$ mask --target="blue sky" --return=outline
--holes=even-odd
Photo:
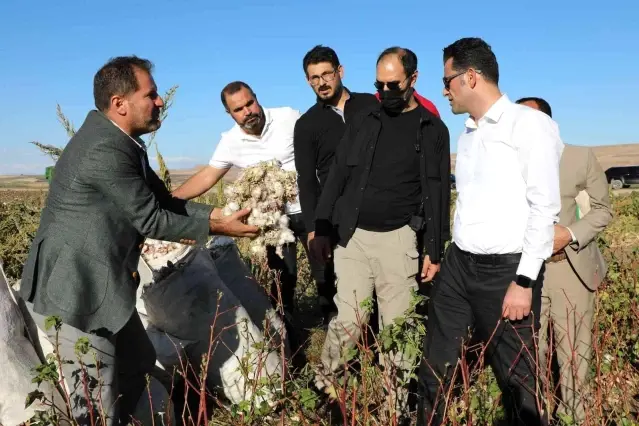
[[[413,49],[418,54],[420,75],[416,89],[436,104],[450,130],[453,150],[465,116],[453,116],[442,94],[442,48],[463,36],[479,36],[490,42],[499,60],[502,91],[514,98],[533,95],[544,97],[550,102],[565,143],[592,145],[639,142],[637,123],[639,116],[639,84],[636,76],[639,68],[639,30],[636,24],[639,3],[631,0],[610,0],[605,3],[569,0],[535,1],[528,7],[512,1],[472,2],[383,1],[281,0],[271,3],[255,0],[232,2],[225,1],[111,0],[107,2],[68,0],[58,2],[3,0],[0,4],[0,89],[4,98],[0,105],[0,174],[41,173],[50,160],[27,142],[33,140],[63,146],[68,140],[54,113],[58,102],[77,129],[93,106],[92,79],[97,69],[111,56],[134,54],[151,59],[156,65],[155,78],[161,92],[178,83],[179,87],[173,107],[158,136],[159,147],[171,167],[183,168],[208,162],[221,133],[233,124],[229,116],[224,112],[218,95],[222,87],[231,80],[245,80],[253,87],[264,107],[289,106],[305,111],[315,100],[304,78],[301,63],[304,53],[317,43],[335,48],[345,68],[345,84],[353,91],[373,91],[376,56],[385,48],[395,44]]]

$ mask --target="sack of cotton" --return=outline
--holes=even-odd
[[[263,401],[273,405],[276,390],[253,385],[281,372],[282,367],[278,349],[267,342],[260,327],[268,315],[267,309],[256,316],[254,308],[246,309],[243,303],[256,303],[244,297],[250,288],[242,288],[243,298],[238,297],[220,276],[229,276],[233,273],[220,274],[211,250],[216,238],[205,247],[191,247],[186,251],[182,245],[177,245],[164,252],[156,250],[158,257],[145,259],[153,271],[152,282],[143,289],[141,296],[149,325],[147,331],[166,370],[179,367],[178,355],[197,372],[201,368],[205,368],[207,388],[221,392],[232,404],[255,398],[257,404]],[[150,254],[149,250],[143,253],[143,259]],[[150,241],[156,248],[162,244]]]

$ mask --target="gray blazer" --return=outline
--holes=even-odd
[[[84,331],[108,337],[117,332],[127,321],[134,311],[136,291],[140,281],[137,267],[145,237],[168,241],[205,243],[209,234],[209,215],[213,207],[173,198],[157,174],[149,167],[145,151],[100,112],[92,110],[81,127],[68,143],[56,164],[45,207],[23,271],[20,293],[23,298],[33,303],[35,312],[44,315],[59,315],[63,322]]]

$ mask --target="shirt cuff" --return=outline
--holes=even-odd
[[[529,256],[524,253],[523,252],[520,261],[516,274],[525,276],[533,280],[537,280],[540,271],[544,260],[535,258]]]
[[[567,227],[567,228],[570,233],[572,238],[571,243],[576,243],[577,241],[577,237],[576,239],[575,235],[571,229]]]

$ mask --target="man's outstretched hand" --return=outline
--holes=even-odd
[[[248,208],[246,209],[240,210],[228,216],[224,216],[219,212],[214,209],[211,213],[209,223],[211,232],[216,235],[223,235],[233,237],[245,237],[254,238],[258,236],[259,232],[259,228],[245,223],[247,217],[252,209]]]

